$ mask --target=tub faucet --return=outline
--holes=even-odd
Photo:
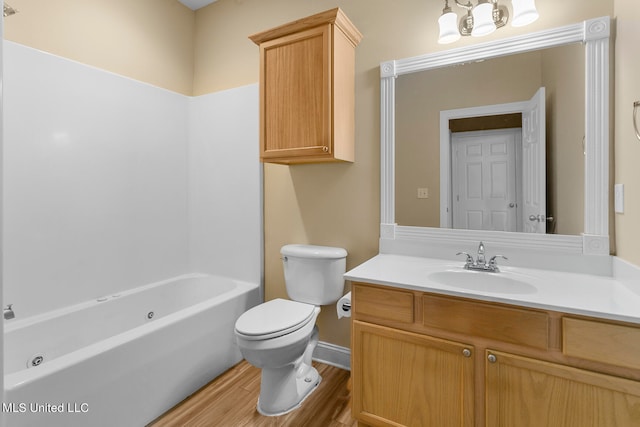
[[[12,308],[12,305],[14,304],[8,304],[4,309],[3,311],[5,320],[13,319],[15,316],[15,314]]]
[[[478,248],[477,257],[475,261],[472,256],[466,252],[458,252],[457,255],[466,255],[466,260],[464,268],[468,270],[480,271],[489,272],[498,272],[500,271],[497,264],[497,258],[499,257],[507,260],[507,257],[500,255],[494,255],[487,263],[485,256],[485,245],[481,241]]]

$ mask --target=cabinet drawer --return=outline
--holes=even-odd
[[[549,329],[550,319],[546,313],[533,310],[506,307],[493,304],[462,300],[453,298],[424,295],[422,299],[423,325],[429,327],[457,333],[475,336],[543,349],[549,349]]]
[[[352,289],[353,311],[355,317],[370,320],[384,320],[403,323],[414,323],[414,296],[412,292],[390,289],[385,289],[368,285],[353,284]]]
[[[606,323],[595,321],[564,317],[562,322],[563,328],[563,344],[562,348],[565,355],[635,369],[640,369],[640,328]]]

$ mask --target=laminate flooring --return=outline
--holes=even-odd
[[[256,407],[260,385],[260,370],[243,360],[153,422],[147,427],[242,427],[246,426],[269,427],[355,427],[358,423],[351,418],[350,403],[350,392],[348,388],[349,371],[315,362],[314,365],[322,377],[320,385],[303,403],[301,407],[285,415],[274,417],[263,416],[257,412]]]

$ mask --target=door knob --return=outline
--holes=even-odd
[[[542,222],[546,221],[545,215],[540,214],[536,215],[532,214],[529,216],[529,220],[533,222]]]
[[[508,204],[509,208],[513,208],[515,207],[515,203],[512,202]]]

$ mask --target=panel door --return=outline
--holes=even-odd
[[[520,144],[521,130],[517,128],[486,131],[463,132],[452,134],[452,155],[453,213],[453,226],[457,229],[490,230],[499,231],[517,231],[518,208],[516,147]]]
[[[629,380],[570,367],[488,350],[487,357],[493,356],[494,363],[487,359],[486,368],[486,426],[497,427],[624,427],[640,426],[640,383]]]
[[[453,342],[353,320],[353,351],[352,358],[353,394],[353,415],[360,421],[369,425],[377,426],[470,427],[474,425],[474,376],[473,347]]]
[[[261,70],[263,74],[261,89],[261,118],[263,122],[261,140],[261,157],[268,158],[322,155],[329,155],[332,149],[330,137],[331,123],[331,60],[329,55],[331,50],[331,28],[329,24],[267,42],[261,44]]]
[[[527,103],[527,107],[522,113],[522,157],[523,199],[522,220],[524,227],[524,232],[545,234],[546,229],[546,149],[545,88],[541,87]]]

